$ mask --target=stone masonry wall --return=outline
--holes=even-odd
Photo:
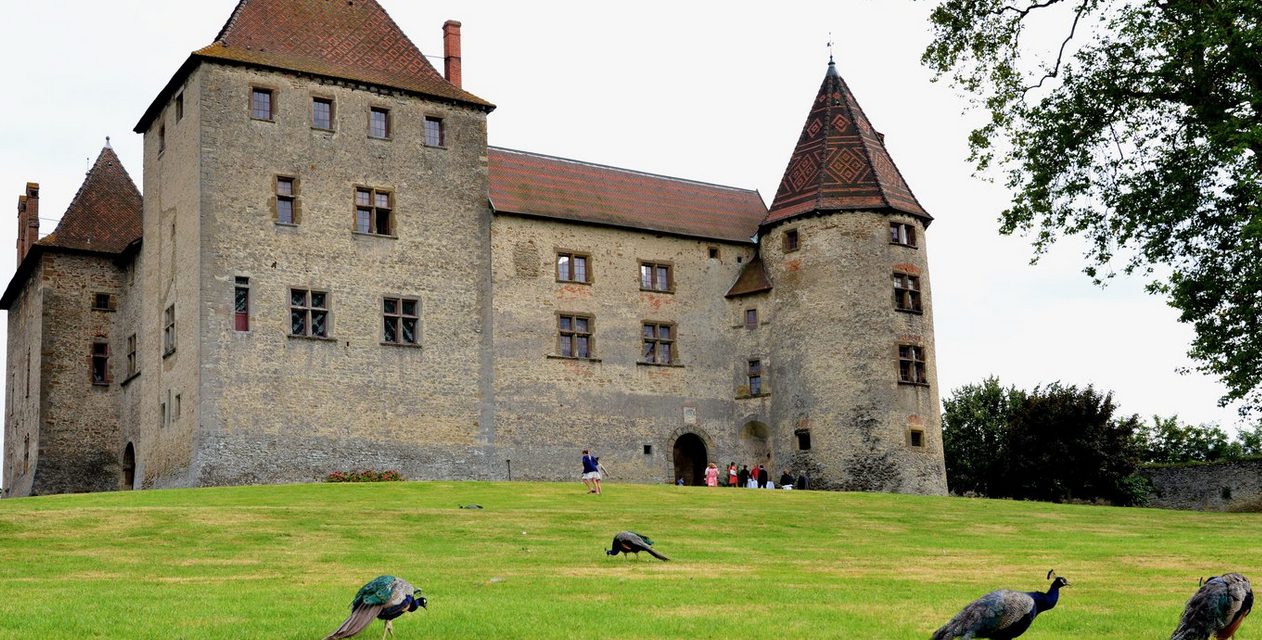
[[[872,490],[942,494],[946,492],[932,326],[932,305],[922,225],[914,219],[866,212],[840,212],[834,214],[794,219],[764,231],[762,253],[775,287],[772,293],[776,315],[771,352],[775,359],[771,372],[780,392],[771,395],[772,435],[779,449],[795,449],[795,432],[810,430],[811,450],[797,452],[797,465],[818,469],[815,486],[854,490]],[[892,276],[895,270],[920,276],[923,314],[906,313],[894,309]],[[898,347],[901,343],[923,347],[929,385],[899,384]],[[890,243],[889,222],[907,222],[915,226],[918,243],[915,249]],[[784,236],[789,229],[798,231],[799,249],[786,253]],[[923,447],[911,446],[911,431],[923,433]]]
[[[674,476],[672,449],[677,436],[695,432],[706,445],[709,458],[719,463],[747,457],[739,438],[738,414],[765,420],[756,404],[736,406],[746,360],[736,345],[747,329],[736,325],[738,310],[723,297],[753,253],[753,246],[659,235],[645,232],[497,214],[492,230],[495,318],[495,428],[500,461],[506,476],[510,459],[513,478],[563,480],[578,478],[580,450],[590,447],[617,481],[670,482]],[[673,323],[676,333],[677,366],[640,364],[643,321]],[[592,318],[593,343],[591,359],[561,358],[558,343],[558,315],[579,314]],[[556,261],[558,251],[590,255],[590,284],[557,282]],[[641,291],[639,269],[641,260],[671,264],[674,285],[671,293]],[[710,248],[717,248],[720,256],[710,259]]]
[[[199,70],[200,175],[195,187],[201,198],[200,281],[193,284],[202,358],[197,408],[196,483],[201,485],[315,480],[335,470],[356,468],[399,469],[408,479],[490,477],[486,460],[491,441],[484,424],[486,334],[489,214],[487,195],[485,112],[471,108],[358,86],[207,63]],[[331,329],[327,340],[290,336],[290,289],[328,292]],[[360,186],[391,192],[395,227],[389,235],[369,235],[355,232],[355,189]],[[416,298],[420,308],[419,346],[383,344],[383,298]],[[285,226],[275,222],[276,176],[296,179],[298,224]],[[233,322],[234,282],[248,277],[250,290],[250,330],[236,331]],[[249,109],[251,87],[273,90],[275,120],[252,120]],[[312,128],[312,98],[333,99],[333,131]],[[389,108],[391,133],[386,140],[369,137],[369,109]],[[443,119],[444,145],[425,146],[423,128],[426,116]]]
[[[40,362],[43,340],[43,288],[40,267],[36,267],[7,314],[6,395],[3,485],[6,491],[5,497],[31,495],[40,444],[42,381]]]
[[[1149,479],[1153,486],[1148,501],[1148,506],[1174,509],[1211,510],[1227,510],[1247,503],[1256,508],[1262,501],[1262,460],[1247,460],[1175,467],[1155,467],[1141,468],[1139,473]]]

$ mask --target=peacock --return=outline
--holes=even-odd
[[[351,604],[351,615],[333,632],[323,640],[338,640],[356,635],[368,626],[375,617],[385,621],[385,632],[382,638],[393,635],[392,620],[420,608],[427,608],[427,600],[420,590],[403,579],[388,575],[378,577],[361,587]]]
[[[621,553],[626,554],[635,553],[638,560],[640,551],[644,551],[661,560],[666,561],[670,559],[652,548],[652,540],[635,532],[623,531],[615,534],[611,549],[606,550],[607,555],[615,556]]]
[[[969,604],[948,622],[934,633],[931,640],[987,638],[994,640],[1008,640],[1018,637],[1027,630],[1037,615],[1056,606],[1061,588],[1070,585],[1066,579],[1055,575],[1054,571],[1049,571],[1046,579],[1054,579],[1047,592],[1021,592],[1003,589],[991,592]]]
[[[1232,638],[1243,620],[1250,612],[1253,602],[1253,595],[1249,579],[1238,573],[1228,573],[1207,579],[1188,601],[1178,626],[1171,636],[1171,640],[1206,640],[1212,635],[1221,640]]]

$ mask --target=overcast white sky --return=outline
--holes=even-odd
[[[933,2],[844,0],[752,3],[643,0],[637,3],[380,0],[392,17],[441,71],[441,25],[446,18],[463,21],[463,87],[499,106],[489,119],[490,144],[759,190],[769,205],[825,71],[830,31],[840,72],[850,85],[922,205],[936,218],[928,233],[941,395],[990,375],[1022,388],[1057,381],[1112,390],[1123,413],[1178,415],[1190,422],[1217,422],[1231,431],[1237,422],[1234,409],[1216,407],[1222,384],[1198,374],[1179,375],[1192,332],[1162,300],[1144,294],[1140,280],[1119,278],[1105,289],[1095,288],[1082,273],[1080,252],[1070,242],[1059,245],[1035,267],[1026,238],[999,236],[996,219],[1009,198],[1002,187],[974,178],[966,157],[966,135],[979,116],[962,114],[964,103],[946,83],[935,84],[918,59],[930,35],[926,16]],[[41,233],[51,232],[108,135],[135,182],[141,183],[140,136],[130,132],[143,111],[191,51],[210,43],[236,4],[235,0],[164,1],[160,0],[42,0],[38,2],[0,2],[0,83],[0,213],[0,273],[7,284],[15,266],[16,202],[27,180],[41,183]]]

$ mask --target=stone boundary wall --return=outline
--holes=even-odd
[[[1161,508],[1201,510],[1226,510],[1246,502],[1257,502],[1262,500],[1262,460],[1242,460],[1173,467],[1156,467],[1140,468],[1139,473],[1151,481],[1153,488],[1149,496],[1148,506]]]

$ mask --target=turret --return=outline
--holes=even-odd
[[[780,459],[809,474],[813,485],[832,488],[941,494],[946,492],[932,326],[932,308],[924,231],[932,219],[915,198],[885,148],[883,135],[875,131],[831,60],[770,210],[760,229],[760,247],[776,313],[771,341],[772,432]]]

